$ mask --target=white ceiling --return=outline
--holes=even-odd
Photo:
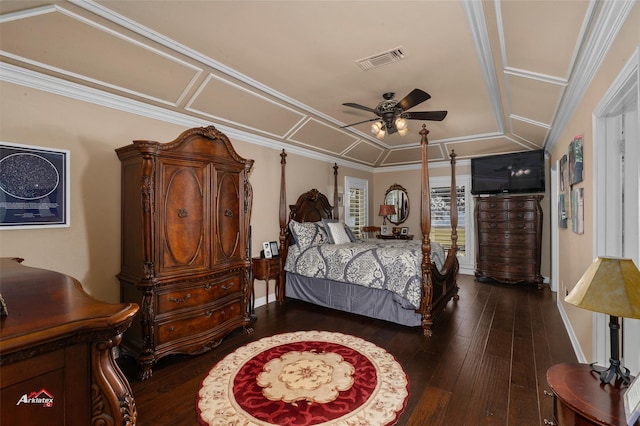
[[[430,160],[443,160],[453,148],[460,158],[552,147],[634,1],[307,1],[5,1],[0,2],[1,78],[16,74],[61,79],[88,89],[95,97],[116,95],[151,109],[190,116],[282,146],[293,146],[343,161],[377,167],[415,164],[420,161],[418,130],[424,122],[430,131]],[[398,101],[416,87],[429,93],[432,98],[408,111],[448,110],[443,122],[411,121],[409,135],[387,135],[382,141],[369,133],[370,122],[345,129],[341,126],[375,117],[370,113],[341,105],[349,101],[374,108],[385,92],[395,92]],[[405,52],[406,58],[364,72],[355,61],[399,47]]]

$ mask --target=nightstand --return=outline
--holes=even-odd
[[[598,375],[591,370],[590,364],[581,364],[561,363],[550,367],[547,372],[547,381],[553,391],[553,424],[557,426],[580,425],[623,426],[627,425],[624,409],[623,396],[626,386],[620,386],[619,380],[612,384],[602,384]]]
[[[391,240],[412,240],[414,236],[411,234],[404,234],[406,235],[398,234],[393,234],[385,235],[381,234],[376,236],[378,239]]]
[[[277,301],[281,291],[280,275],[281,271],[281,261],[279,255],[271,258],[266,258],[254,257],[252,260],[252,295],[255,300],[254,291],[254,282],[256,279],[265,281],[266,287],[266,306],[268,310],[268,300],[269,280],[274,279],[275,281],[275,291],[276,299]]]

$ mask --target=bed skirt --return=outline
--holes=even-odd
[[[286,272],[285,296],[312,303],[317,305],[388,321],[407,326],[421,326],[422,317],[399,296],[389,291],[329,280],[305,277],[297,274]]]

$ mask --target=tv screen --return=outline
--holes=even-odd
[[[545,169],[544,150],[537,150],[510,154],[497,155],[475,158],[471,160],[472,187],[471,192],[476,195],[481,194],[522,193],[545,192]]]

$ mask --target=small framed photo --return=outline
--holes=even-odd
[[[272,257],[271,247],[270,242],[263,242],[263,248],[264,258],[271,259]]]
[[[275,257],[279,255],[278,247],[278,243],[275,241],[271,241],[270,244],[270,248],[272,256]]]
[[[407,227],[402,227],[401,230],[400,234],[405,236],[408,235],[409,231],[409,228]]]
[[[627,424],[631,425],[635,423],[640,417],[640,380],[636,377],[631,383],[623,395],[623,399],[625,414],[627,420]]]

